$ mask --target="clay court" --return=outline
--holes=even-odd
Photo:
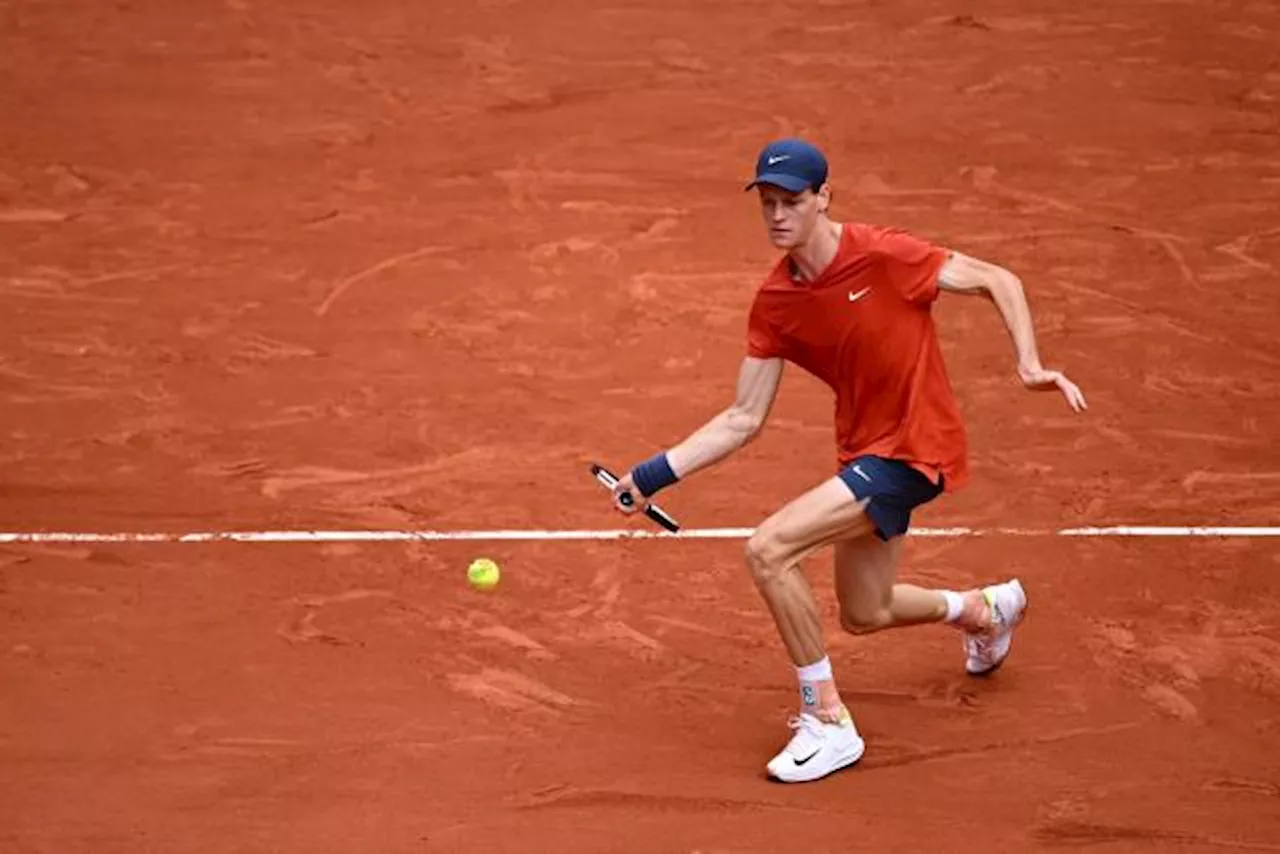
[[[1274,3],[1142,2],[1078,7],[1046,2],[528,2],[38,2],[11,0],[0,9],[0,532],[113,534],[263,531],[518,531],[517,539],[259,542],[10,542],[0,546],[0,850],[16,852],[565,852],[1280,851],[1280,540],[1264,536],[1056,536],[1062,527],[1280,525],[1280,83]],[[775,257],[744,185],[761,144],[784,133],[810,136],[832,157],[836,217],[891,224],[1015,270],[1027,288],[1045,361],[1080,382],[1091,409],[1075,417],[1058,396],[1022,391],[999,317],[984,301],[942,297],[936,315],[972,444],[972,485],[917,512],[914,522],[941,535],[910,538],[904,579],[957,588],[1017,574],[1033,603],[1008,665],[987,681],[966,678],[956,633],[940,627],[858,638],[838,633],[827,554],[810,562],[838,676],[869,747],[860,765],[813,785],[781,786],[763,777],[796,702],[793,672],[743,563],[741,538],[548,539],[561,531],[655,530],[616,514],[586,468],[595,459],[620,469],[681,438],[731,399],[752,291]],[[743,454],[663,495],[663,505],[692,530],[749,526],[833,470],[830,392],[789,368],[768,428]],[[504,582],[487,595],[465,584],[466,564],[481,554],[501,561]]]

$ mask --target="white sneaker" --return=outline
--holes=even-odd
[[[1018,580],[1013,580],[984,588],[982,593],[992,611],[993,627],[985,632],[965,633],[964,644],[966,654],[966,671],[972,675],[984,675],[992,672],[1002,664],[1009,654],[1014,629],[1023,618],[1027,603],[1025,591]]]
[[[768,775],[782,782],[807,782],[819,779],[858,761],[864,753],[865,745],[847,712],[839,723],[828,723],[808,713],[804,713],[790,719],[789,726],[796,731],[787,746],[767,764]]]

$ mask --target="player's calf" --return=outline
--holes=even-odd
[[[801,667],[822,660],[825,656],[821,622],[811,590],[798,568],[793,552],[764,532],[754,535],[749,541],[745,554],[747,563],[757,587],[771,614],[789,655],[796,666]]]

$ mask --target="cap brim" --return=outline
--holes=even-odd
[[[780,187],[791,192],[801,192],[810,188],[810,184],[802,178],[792,175],[777,173],[765,173],[756,177],[745,189],[749,190],[761,184],[766,184]]]

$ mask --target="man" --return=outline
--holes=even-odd
[[[775,397],[786,361],[824,380],[835,392],[839,472],[781,508],[757,528],[746,544],[747,563],[797,671],[802,709],[790,723],[796,734],[766,768],[771,776],[786,783],[815,780],[859,760],[865,746],[836,688],[814,599],[798,565],[821,547],[834,546],[835,582],[842,628],[858,634],[923,623],[949,622],[963,631],[967,673],[988,674],[1005,660],[1028,600],[1018,579],[968,591],[930,590],[894,581],[912,509],[963,485],[967,478],[967,439],[938,344],[930,306],[940,292],[983,295],[994,303],[1012,338],[1020,381],[1031,390],[1059,390],[1075,412],[1087,406],[1079,388],[1061,373],[1041,366],[1029,310],[1019,279],[1003,268],[932,245],[899,229],[833,222],[827,160],[814,145],[795,138],[769,143],[758,156],[754,180],[771,242],[786,253],[759,288],[750,311],[746,355],[740,369],[735,402],[683,441],[637,465],[615,486],[615,507],[627,514],[644,508],[655,493],[727,457],[760,433]]]

